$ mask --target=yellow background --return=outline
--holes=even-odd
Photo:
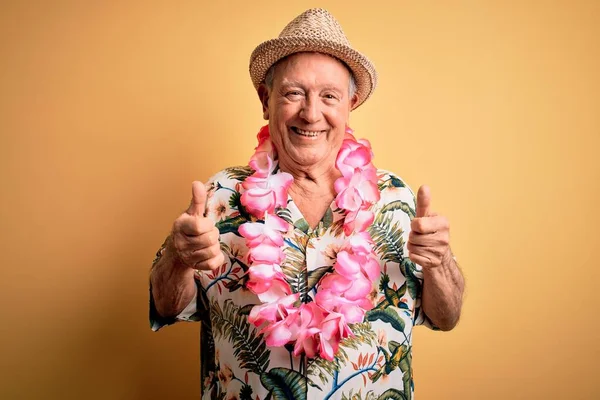
[[[539,1],[241,2],[23,1],[0,3],[0,164],[1,182],[0,399],[199,399],[198,324],[181,324],[152,334],[147,321],[147,273],[154,253],[189,200],[192,179],[205,180],[222,167],[245,164],[255,143],[255,134],[262,123],[261,108],[246,72],[249,55],[257,44],[278,34],[287,22],[305,9],[317,5],[326,7],[339,19],[353,45],[373,59],[381,80],[373,98],[351,115],[357,135],[372,140],[378,166],[398,173],[415,189],[424,182],[432,186],[433,208],[451,219],[452,244],[465,273],[468,286],[462,321],[454,332],[438,333],[417,329],[414,354],[416,389],[418,399],[591,399],[600,396],[597,358],[600,354],[598,273],[600,178],[600,1]]]

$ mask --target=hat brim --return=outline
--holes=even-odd
[[[353,109],[359,107],[373,92],[377,83],[377,74],[373,65],[364,55],[349,47],[339,43],[323,39],[299,37],[281,37],[266,41],[257,46],[251,55],[249,68],[252,81],[256,90],[264,81],[267,71],[275,63],[285,57],[298,52],[314,52],[323,53],[334,57],[345,63],[353,73],[356,83],[358,100]]]

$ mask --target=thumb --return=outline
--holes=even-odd
[[[204,216],[205,212],[207,192],[205,187],[202,183],[198,181],[194,181],[192,184],[192,197],[190,205],[186,213],[193,216]]]
[[[431,216],[430,203],[431,205],[431,196],[429,187],[423,184],[418,191],[416,203],[416,218]]]

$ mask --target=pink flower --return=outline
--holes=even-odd
[[[342,144],[336,160],[336,166],[340,171],[344,177],[349,178],[358,170],[362,170],[370,168],[374,168],[371,163],[373,155],[371,149],[370,143],[366,139],[356,140],[354,138],[351,134],[348,134]]]
[[[247,178],[243,183],[243,188],[247,190],[241,195],[241,201],[248,212],[258,218],[263,218],[265,213],[273,214],[276,207],[285,207],[287,204],[287,191],[294,178],[290,174],[283,172],[279,173],[265,177],[261,177],[253,175]]]
[[[374,214],[366,209],[380,199],[380,194],[376,183],[377,179],[375,171],[370,169],[355,173],[349,178],[342,177],[337,179],[334,184],[337,193],[336,202],[337,206],[348,211],[344,223],[344,232],[348,237],[354,232],[360,232],[365,231],[374,219]]]
[[[377,279],[380,273],[380,266],[376,259],[371,255],[366,256],[351,254],[347,251],[338,252],[337,262],[334,268],[337,273],[350,280],[363,278],[373,282]]]
[[[250,263],[269,264],[276,264],[280,265],[283,261],[285,259],[285,255],[281,247],[265,242],[266,243],[261,243],[256,246],[249,249],[248,259]]]
[[[270,138],[269,124],[262,126],[257,135],[258,144],[255,150],[258,150],[265,141]]]
[[[365,170],[354,174],[349,178],[341,177],[336,180],[334,184],[335,189],[338,194],[336,197],[336,205],[339,207],[349,211],[357,211],[360,209],[365,209],[372,204],[376,203],[380,199],[380,194],[376,183],[377,181],[376,173],[372,170]]]
[[[367,232],[360,232],[347,239],[345,243],[345,250],[351,250],[353,254],[361,255],[366,256],[372,253],[373,242],[370,236]]]
[[[249,315],[249,322],[254,324],[255,326],[259,326],[265,322],[272,323],[277,322],[285,318],[293,310],[295,310],[294,304],[299,298],[299,293],[295,293],[281,298],[275,301],[256,306],[253,307]]]
[[[348,241],[347,244],[342,251],[338,252],[336,262],[334,268],[335,272],[328,275],[323,279],[318,290],[329,289],[333,292],[352,302],[361,300],[368,297],[373,288],[373,283],[378,279],[380,272],[380,267],[378,262],[372,253],[372,248],[368,234],[365,232],[353,235]]]
[[[363,232],[373,223],[374,219],[374,212],[367,210],[359,210],[357,211],[352,211],[347,214],[344,221],[344,232],[346,236],[350,236],[354,232]]]
[[[254,176],[259,177],[266,178],[272,171],[274,153],[272,144],[270,140],[268,140],[270,137],[268,125],[264,125],[260,130],[257,135],[258,144],[253,155],[249,161],[249,165],[255,172]]]
[[[330,313],[321,324],[321,330],[319,334],[319,353],[322,358],[332,361],[338,350],[340,341],[344,338],[354,336],[352,332],[346,323],[343,315],[338,313]]]
[[[261,331],[265,338],[265,343],[269,346],[276,346],[280,347],[295,339],[294,333],[290,327],[290,323],[292,323],[295,318],[296,312],[294,314],[290,314],[287,318],[273,324],[268,325],[263,329]]]
[[[323,278],[318,290],[329,289],[334,293],[351,301],[355,301],[365,297],[372,291],[373,283],[365,277],[360,274],[356,274],[350,278],[345,277],[338,273],[332,273]]]
[[[296,338],[293,354],[298,357],[301,353],[305,353],[308,357],[312,358],[316,355],[318,348],[318,343],[315,336],[320,332],[320,328],[324,315],[323,311],[314,302],[311,303],[302,304],[299,309],[299,314],[295,322]]]
[[[255,172],[253,176],[262,178],[266,178],[269,174],[273,166],[273,161],[271,157],[267,151],[259,151],[254,154],[249,161],[249,165]]]
[[[267,345],[282,346],[289,342],[295,342],[293,353],[297,356],[304,352],[309,357],[313,357],[317,354],[318,346],[318,342],[316,336],[320,331],[319,327],[324,317],[323,311],[314,303],[302,304],[298,309],[286,309],[284,313],[285,317],[281,320],[267,326],[261,331],[265,336],[265,341]]]
[[[249,290],[256,294],[262,302],[269,302],[276,301],[290,294],[291,294],[291,289],[285,278],[285,276],[278,265],[268,264],[257,264],[250,267],[248,271],[248,277],[247,286]]]
[[[247,243],[248,247],[255,247],[262,243],[267,243],[276,246],[283,246],[283,238],[281,233],[287,232],[289,226],[288,223],[276,215],[266,214],[264,223],[244,223],[239,228],[239,232],[243,237],[247,239]]]
[[[282,320],[268,325],[260,331],[265,335],[265,341],[268,346],[282,346],[290,342],[296,341],[301,330],[302,326],[302,322],[300,309],[296,308],[286,309],[287,314]]]
[[[369,310],[373,307],[372,303],[366,298],[355,300],[350,300],[328,288],[322,288],[320,287],[315,296],[315,302],[324,309],[330,312],[336,312],[344,315],[345,320],[348,323],[356,323],[363,322],[365,312]]]

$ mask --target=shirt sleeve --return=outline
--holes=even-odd
[[[156,332],[163,327],[169,325],[182,321],[195,322],[201,320],[198,310],[198,289],[193,298],[183,311],[175,317],[165,318],[158,314],[154,302],[151,284],[150,287],[150,308],[149,317],[151,329]]]
[[[418,285],[417,297],[415,300],[415,307],[413,315],[413,323],[415,326],[422,325],[430,329],[438,331],[439,329],[427,316],[423,310],[422,305],[422,290],[423,286],[422,267],[415,263],[416,268],[414,274],[417,279]]]

